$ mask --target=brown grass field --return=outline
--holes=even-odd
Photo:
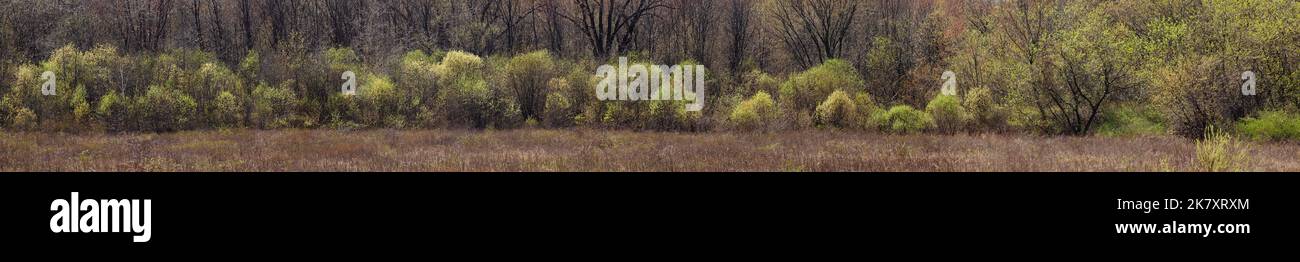
[[[1046,137],[1019,135],[892,135],[826,131],[807,131],[772,133],[660,133],[574,129],[570,130],[457,131],[441,130],[404,131],[396,130],[344,131],[326,130],[291,130],[269,131],[245,130],[201,131],[164,134],[88,134],[0,133],[0,171],[1199,171],[1194,140],[1172,137],[1105,138],[1101,137]],[[1246,171],[1300,171],[1300,144],[1251,143]]]

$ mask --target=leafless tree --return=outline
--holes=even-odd
[[[593,56],[600,58],[606,58],[615,53],[620,54],[627,52],[638,31],[638,27],[643,19],[652,11],[662,8],[668,8],[664,0],[574,0],[575,10],[569,14],[563,14],[562,17],[571,22],[583,35],[588,40]]]
[[[806,68],[817,65],[827,59],[838,58],[842,56],[845,44],[851,37],[851,30],[862,2],[855,0],[775,0],[771,9],[773,13],[771,17],[776,25],[776,31],[795,63],[802,68]]]

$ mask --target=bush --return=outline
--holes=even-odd
[[[215,127],[224,128],[237,128],[243,126],[244,114],[244,106],[239,98],[227,91],[222,91],[214,100],[212,119],[212,123]]]
[[[960,99],[955,96],[943,95],[939,95],[928,103],[925,110],[932,118],[935,124],[936,130],[943,133],[952,133],[959,132],[965,129],[968,117],[967,113],[961,104]]]
[[[759,92],[749,99],[742,102],[733,109],[729,119],[738,129],[750,131],[763,129],[777,117],[778,112],[774,101],[768,93],[764,91],[757,91]]]
[[[24,107],[16,109],[13,113],[11,127],[20,130],[34,130],[37,125],[37,117],[35,113],[31,110],[27,108]]]
[[[1249,117],[1241,120],[1237,125],[1237,130],[1243,135],[1256,140],[1269,140],[1273,141],[1290,140],[1300,140],[1300,114],[1291,113],[1282,111],[1272,110],[1260,112],[1257,117]]]
[[[221,93],[240,94],[247,94],[244,89],[243,80],[236,76],[235,73],[219,63],[205,63],[192,76],[187,94],[191,95],[201,107],[204,123],[210,123],[219,125],[218,122],[228,121],[230,119],[222,120],[218,118],[229,117],[219,115],[216,99]],[[235,103],[243,104],[236,100]]]
[[[398,91],[390,79],[386,75],[372,74],[365,74],[360,77],[361,81],[358,92],[361,112],[357,112],[360,117],[360,123],[369,126],[380,126],[396,128],[401,128],[405,127],[407,113],[411,113],[416,103],[411,100],[415,98],[405,96]]]
[[[257,81],[258,79],[261,68],[261,57],[258,52],[254,50],[251,50],[240,63],[238,68],[240,76],[247,81]],[[244,84],[248,84],[252,82],[247,82]]]
[[[986,87],[978,87],[968,90],[963,101],[963,106],[969,113],[973,127],[977,129],[998,131],[1005,130],[1007,123],[1007,114],[1001,106],[995,103],[991,90]]]
[[[130,105],[128,104],[129,98],[121,96],[115,91],[110,91],[109,93],[101,97],[96,108],[96,113],[103,122],[108,131],[113,132],[119,132],[131,130],[134,127],[131,125],[133,121],[130,110]]]
[[[189,129],[195,123],[197,112],[197,104],[194,99],[176,89],[163,86],[154,85],[149,87],[144,95],[137,98],[135,109],[140,115],[140,119],[143,123],[142,130],[165,132]]]
[[[253,105],[251,115],[252,122],[256,127],[264,129],[272,129],[290,127],[293,109],[297,105],[292,92],[287,87],[273,87],[262,83],[255,88],[252,94]]]
[[[1097,129],[1097,133],[1103,136],[1124,136],[1147,135],[1160,135],[1166,132],[1163,122],[1159,113],[1142,106],[1132,105],[1124,105],[1115,107],[1105,112]]]
[[[88,123],[92,108],[86,98],[87,94],[86,88],[83,86],[78,86],[73,92],[69,102],[72,107],[73,119],[77,125],[84,125]]]
[[[511,96],[521,109],[523,118],[537,118],[545,108],[546,90],[548,80],[554,77],[554,70],[555,64],[547,51],[538,51],[516,56],[510,59],[505,68],[506,84]]]
[[[416,119],[419,126],[435,126],[438,121],[434,119],[432,113],[437,109],[432,107],[439,88],[436,83],[435,68],[438,64],[435,58],[419,50],[415,50],[404,55],[394,80],[397,86],[405,91],[407,95],[419,102]]]
[[[1152,100],[1165,116],[1171,132],[1190,138],[1203,137],[1206,127],[1215,126],[1227,126],[1230,122],[1235,89],[1222,87],[1237,86],[1227,80],[1232,80],[1231,74],[1220,72],[1224,66],[1222,60],[1211,58],[1179,62],[1170,68],[1164,68],[1156,71],[1154,83],[1155,91],[1152,95]]]
[[[793,109],[800,111],[813,110],[836,90],[842,90],[852,93],[864,90],[864,81],[858,77],[857,70],[848,62],[838,59],[832,59],[818,66],[792,76],[780,87],[780,98],[783,103],[791,103]]]
[[[542,120],[542,124],[549,127],[565,127],[574,125],[574,117],[578,114],[577,108],[568,96],[571,92],[572,87],[567,79],[561,78],[554,78],[547,82],[548,90]]]
[[[742,76],[743,81],[742,85],[743,89],[737,90],[742,94],[746,94],[755,93],[760,91],[772,94],[778,93],[781,85],[780,80],[760,70],[754,70]]]
[[[484,62],[482,58],[472,54],[460,51],[453,51],[448,53],[438,65],[434,69],[435,75],[438,77],[440,86],[449,86],[458,81],[468,79],[472,80],[477,79],[483,79]]]
[[[873,114],[871,120],[873,125],[882,130],[900,134],[917,133],[928,129],[934,127],[934,120],[926,113],[905,105],[897,105],[884,112]]]
[[[1244,171],[1249,165],[1249,149],[1247,145],[1236,139],[1227,133],[1216,130],[1212,127],[1206,129],[1206,134],[1203,139],[1196,141],[1196,160],[1202,171],[1213,172],[1235,172]]]
[[[848,128],[862,126],[859,124],[860,118],[858,109],[855,103],[845,92],[837,90],[830,95],[827,99],[816,108],[815,123],[820,127]]]

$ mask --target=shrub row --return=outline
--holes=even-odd
[[[1008,106],[1010,97],[984,87],[972,87],[959,96],[936,95],[925,105],[878,105],[865,83],[851,63],[836,58],[802,72],[781,76],[755,70],[731,80],[708,75],[709,90],[731,90],[726,94],[711,94],[704,112],[685,112],[685,101],[595,102],[593,64],[556,59],[544,50],[510,57],[481,57],[463,51],[412,51],[386,62],[363,62],[352,49],[338,48],[314,52],[250,53],[231,68],[208,53],[190,50],[173,50],[159,55],[125,55],[108,45],[82,51],[68,45],[55,51],[45,62],[15,66],[0,100],[0,126],[16,130],[69,131],[95,130],[164,132],[193,129],[226,128],[515,128],[525,126],[554,127],[584,126],[649,130],[688,131],[715,129],[762,131],[810,128],[864,130],[899,133],[933,132],[949,134],[963,132],[998,132],[1035,127],[1033,109]],[[1198,133],[1204,126],[1230,126],[1235,108],[1211,108],[1207,106],[1228,104],[1223,94],[1195,88],[1213,84],[1183,75],[1214,70],[1216,61],[1201,61],[1161,73],[1153,103],[1108,106],[1094,132],[1106,135]],[[1247,115],[1235,124],[1235,131],[1260,140],[1300,140],[1300,117],[1294,111],[1273,109]],[[344,71],[354,71],[359,92],[354,96],[339,92]],[[53,72],[58,81],[56,96],[41,95],[42,72]]]

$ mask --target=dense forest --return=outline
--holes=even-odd
[[[1287,0],[422,0],[0,0],[0,126],[7,130],[61,132],[165,132],[181,130],[236,128],[459,128],[584,127],[672,131],[762,131],[819,128],[895,133],[1023,132],[1056,135],[1177,135],[1200,138],[1211,127],[1265,140],[1300,140],[1300,2]],[[680,101],[626,102],[597,101],[593,92],[595,68],[621,57],[648,64],[700,64],[708,69],[705,110],[686,113]],[[358,95],[341,94],[341,74],[355,71]],[[42,84],[57,78],[53,92],[43,93]],[[942,94],[943,86],[955,87],[955,94]]]

